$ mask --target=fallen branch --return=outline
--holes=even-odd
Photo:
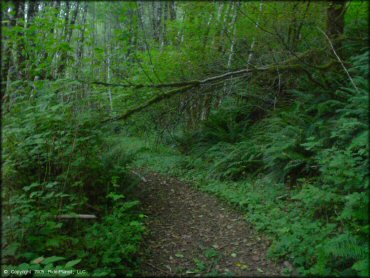
[[[68,215],[58,215],[57,218],[60,219],[94,219],[98,218],[94,215],[90,214],[72,214]]]
[[[135,89],[146,88],[159,88],[172,87],[176,87],[183,86],[189,84],[193,84],[193,81],[189,81],[173,83],[155,84],[134,84],[110,83],[98,81],[93,81],[89,82],[89,81],[78,80],[78,82],[83,83],[106,86],[113,87],[133,88]]]
[[[154,97],[148,101],[132,109],[128,110],[123,114],[119,116],[113,118],[109,118],[100,122],[103,123],[109,122],[111,121],[124,120],[131,116],[131,115],[140,111],[154,104],[163,100],[171,97],[176,94],[185,92],[186,91],[196,86],[192,85],[189,85],[178,89],[174,89],[165,93],[158,95]]]
[[[148,101],[134,108],[128,110],[120,116],[103,120],[101,123],[104,123],[113,121],[124,120],[128,118],[133,114],[139,112],[152,105],[180,93],[183,93],[193,88],[209,84],[211,84],[216,81],[222,81],[239,76],[239,77],[248,76],[252,73],[259,72],[276,72],[276,70],[283,71],[291,71],[302,72],[309,75],[309,78],[312,79],[312,77],[304,66],[296,62],[300,61],[303,58],[318,52],[312,50],[282,62],[279,64],[275,64],[262,67],[256,67],[234,71],[225,73],[221,75],[211,77],[201,80],[195,80],[186,82],[148,85],[139,84],[133,85],[135,88],[150,87],[154,88],[167,87],[174,87],[181,86],[180,88],[176,88],[155,96]],[[339,61],[333,60],[326,64],[319,66],[315,66],[315,69],[325,71],[337,63]],[[311,80],[316,83],[316,80]]]
[[[316,55],[320,52],[324,51],[324,49],[312,49],[297,55],[280,63],[281,64],[271,65],[264,67],[257,68],[255,67],[251,69],[248,68],[225,73],[220,75],[215,76],[206,78],[202,80],[192,80],[188,81],[167,83],[157,84],[136,84],[130,83],[126,84],[120,83],[110,83],[98,81],[93,81],[75,80],[81,83],[114,87],[132,88],[136,89],[145,88],[157,88],[182,87],[190,85],[195,86],[204,85],[211,82],[219,80],[231,78],[235,76],[242,75],[255,71],[267,70],[271,69],[275,69],[284,65],[300,62],[304,58]],[[332,65],[322,66],[309,65],[312,67],[320,70],[324,70]]]

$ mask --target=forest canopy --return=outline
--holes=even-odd
[[[87,270],[86,276],[142,275],[142,247],[151,228],[138,200],[132,193],[143,178],[137,169],[147,169],[194,183],[200,190],[216,196],[240,210],[259,233],[266,235],[270,241],[268,257],[275,262],[287,264],[281,275],[369,276],[368,171],[369,134],[368,129],[369,88],[368,1],[135,1],[20,1],[1,2],[2,24],[1,72],[2,106],[2,272],[9,270]],[[194,269],[171,274],[236,274],[216,269],[214,261],[204,268],[197,260]]]

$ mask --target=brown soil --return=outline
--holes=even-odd
[[[214,276],[221,275],[244,276],[272,276],[281,275],[282,267],[275,264],[266,258],[268,241],[256,233],[252,228],[243,218],[241,214],[219,200],[215,197],[199,191],[184,182],[155,173],[138,170],[146,181],[142,181],[135,191],[135,195],[141,202],[142,209],[148,217],[147,224],[150,231],[143,241],[144,259],[141,269],[143,276],[203,276],[207,275]]]

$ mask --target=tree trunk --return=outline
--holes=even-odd
[[[170,18],[172,21],[176,19],[176,11],[175,2],[173,1],[169,1],[171,2],[168,2],[170,13]]]
[[[26,58],[25,56],[25,52],[24,33],[25,32],[21,31],[18,33],[19,39],[19,41],[16,47],[16,63],[17,73],[18,71],[17,78],[19,79],[23,79],[24,77],[24,63]],[[22,31],[24,29],[25,11],[25,1],[23,0],[24,1],[15,2],[16,4],[16,25],[17,25],[22,28]]]
[[[72,16],[70,21],[69,18],[70,6],[69,2],[66,2],[66,6],[65,25],[65,33],[64,31],[65,37],[65,41],[68,45],[71,41],[73,32],[73,27],[75,24],[78,16],[79,10],[79,3],[78,1],[76,5]],[[60,76],[66,75],[67,58],[67,54],[66,50],[63,50],[60,57],[60,65],[58,69],[58,72]]]
[[[11,74],[10,69],[14,64],[14,58],[12,55],[12,51],[11,51],[14,45],[14,44],[10,39],[4,38],[4,43],[2,43],[2,54],[3,54],[1,74],[3,83],[5,81],[6,81]],[[20,2],[15,2],[13,7],[12,10],[14,10],[14,14],[15,15],[11,16],[7,9],[3,9],[3,18],[9,20],[8,28],[12,28],[16,26],[17,19],[19,15],[18,13],[19,11],[19,6]],[[11,71],[15,72],[15,68]]]
[[[78,73],[79,73],[82,62],[84,46],[85,36],[86,23],[87,11],[87,4],[86,2],[83,8],[82,25],[82,29],[81,29],[77,47],[76,56],[76,66],[75,64],[76,75],[78,78]]]
[[[167,37],[166,39],[167,28],[166,24],[168,17],[169,10],[168,3],[164,2],[163,13],[163,22],[161,30],[161,43],[160,48],[161,52],[162,52],[165,45],[167,45]]]
[[[234,3],[234,12],[230,26],[231,27],[232,35],[230,50],[229,55],[227,67],[228,71],[230,69],[233,56],[234,52],[235,43],[236,37],[236,24],[238,12],[238,7],[239,9],[240,2],[235,3],[237,4]]]
[[[248,69],[253,56],[253,51],[256,41],[256,37],[254,36],[252,40],[252,42],[250,48],[250,52],[248,56],[247,65],[247,69]],[[263,7],[263,3],[261,0],[259,7],[259,14],[255,25],[256,29],[259,27],[259,23],[260,17],[262,13]]]
[[[106,63],[107,69],[106,67],[107,73],[106,71],[107,77],[107,82],[109,83],[111,80],[111,56],[112,52],[111,37],[111,30],[112,26],[111,17],[108,22],[108,26],[105,27],[108,29],[108,30],[106,38]],[[112,97],[111,88],[108,88],[108,95],[110,107],[110,113],[113,113],[113,102]]]
[[[29,1],[28,3],[27,20],[27,26],[32,23],[32,22],[34,18],[37,14],[39,4],[38,1]]]
[[[344,17],[346,9],[346,1],[335,0],[330,2],[329,1],[329,5],[327,9],[327,34],[332,41],[333,45],[337,52],[341,49],[342,44],[341,43],[340,38],[343,34],[344,30]]]

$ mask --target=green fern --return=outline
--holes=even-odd
[[[329,241],[326,246],[326,252],[330,254],[335,257],[339,257],[341,258],[359,260],[367,257],[368,253],[368,249],[366,244],[361,244],[359,240],[353,235],[348,233],[346,233],[338,236]]]

